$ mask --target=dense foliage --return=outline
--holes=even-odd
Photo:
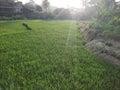
[[[98,12],[98,14],[96,14],[96,16],[92,22],[90,26],[93,28],[105,31],[105,32],[117,35],[120,35],[120,30],[119,32],[120,28],[120,25],[119,27],[120,23],[120,10],[116,10],[106,11],[106,10],[102,12]]]
[[[99,30],[103,30],[103,31],[108,33],[111,34],[119,35],[120,37],[120,30],[119,32],[120,26],[119,27],[120,23],[120,9],[117,9],[116,7],[115,0],[99,0],[95,2],[94,3],[96,7],[98,7],[96,11],[95,11],[96,13],[93,18],[93,20],[90,26],[90,27],[94,28],[98,30],[99,28]],[[90,0],[93,1],[95,0]],[[98,4],[95,4],[96,3]]]

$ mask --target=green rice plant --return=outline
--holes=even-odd
[[[102,58],[97,56],[83,46],[83,42],[82,37],[80,34],[75,21],[63,21],[55,20],[57,21],[52,20],[48,21],[36,20],[18,20],[14,21],[0,21],[0,89],[3,90],[8,90],[6,89],[13,90],[119,90],[120,88],[119,83],[120,85],[120,68],[103,59]],[[25,23],[29,25],[32,29],[31,31],[25,30],[27,29],[22,26],[22,23]]]

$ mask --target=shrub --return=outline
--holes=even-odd
[[[5,16],[0,16],[0,20],[19,20],[24,19],[26,18],[22,15],[14,15],[9,17]]]
[[[95,29],[99,29],[104,31],[108,31],[112,33],[113,32],[114,32],[118,33],[120,28],[119,24],[120,26],[120,18],[119,14],[120,16],[120,11],[115,10],[113,11],[112,9],[111,11],[107,11],[99,12],[97,13],[94,19],[90,24],[90,27]]]

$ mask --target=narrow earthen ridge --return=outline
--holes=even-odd
[[[111,38],[106,37],[100,30],[96,30],[90,29],[88,25],[83,26],[85,27],[80,28],[80,32],[82,35],[85,43],[84,44],[86,47],[98,55],[102,57],[107,60],[111,61],[112,63],[116,65],[120,65],[120,42],[115,40]]]

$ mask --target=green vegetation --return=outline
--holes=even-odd
[[[4,16],[0,16],[0,20],[20,20],[27,19],[22,15],[15,15],[8,17]]]
[[[16,20],[18,21],[0,21],[0,89],[5,90],[9,90],[7,89],[14,90],[116,90],[120,89],[120,68],[115,66],[92,53],[83,46],[83,43],[81,35],[79,34],[79,30],[77,30],[76,22],[72,21],[52,21],[30,20],[20,20],[22,21]],[[26,23],[33,29],[30,31],[25,29],[22,25],[22,23]]]
[[[118,10],[116,10],[112,11],[114,10],[110,11],[99,12],[99,15],[98,13],[90,26],[93,28],[102,30],[108,34],[113,35],[119,35],[120,37],[120,30],[119,32],[120,26],[120,19],[119,14],[120,16],[120,11]]]
[[[119,6],[120,6],[118,1],[114,0],[83,0],[83,4],[86,8],[84,9],[86,9],[85,13],[86,11],[85,16],[84,14],[82,18],[81,16],[81,20],[87,19],[85,20],[90,20],[91,24],[90,22],[90,28],[92,28],[96,30],[101,30],[104,34],[105,36],[115,38],[120,38],[120,10]]]

